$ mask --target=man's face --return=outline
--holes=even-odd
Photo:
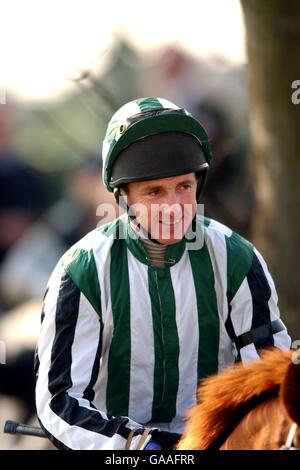
[[[165,245],[171,245],[181,240],[186,233],[196,213],[197,208],[196,193],[197,183],[195,173],[141,182],[129,183],[126,191],[127,197],[127,203],[130,208],[130,214],[135,214],[137,222],[143,227],[145,231],[150,233],[153,238]]]

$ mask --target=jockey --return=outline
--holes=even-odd
[[[82,239],[62,257],[50,278],[45,295],[41,331],[36,354],[36,401],[39,420],[47,435],[59,449],[172,449],[183,432],[186,413],[196,403],[198,386],[201,380],[238,360],[245,362],[259,357],[261,348],[272,346],[285,349],[290,347],[290,339],[279,315],[276,290],[264,259],[252,244],[222,224],[205,218],[201,212],[200,197],[212,156],[207,134],[199,122],[185,110],[164,99],[144,98],[129,102],[117,111],[109,123],[103,146],[103,181],[127,212],[113,222],[97,228]]]

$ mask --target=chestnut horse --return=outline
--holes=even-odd
[[[245,365],[239,364],[227,369],[218,375],[207,378],[199,389],[199,403],[189,411],[185,433],[177,446],[177,450],[202,450],[207,449],[218,450],[274,450],[283,448],[283,446],[300,449],[300,356],[298,352],[286,351],[272,349],[263,351],[260,361],[251,362]]]

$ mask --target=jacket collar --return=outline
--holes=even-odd
[[[135,257],[141,262],[149,266],[153,266],[152,262],[146,249],[140,238],[134,229],[131,224],[128,216],[121,221],[124,225],[125,239],[128,248]],[[177,263],[181,258],[185,250],[186,240],[184,237],[180,241],[172,245],[168,245],[165,254],[165,268],[171,267]]]

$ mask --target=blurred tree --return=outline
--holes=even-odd
[[[299,162],[300,142],[300,105],[292,104],[292,82],[300,78],[300,61],[299,57],[300,39],[300,0],[290,0],[286,2],[279,0],[241,0],[246,26],[249,67],[251,120],[251,127],[255,165],[258,203],[254,220],[254,235],[256,243],[269,261],[279,290],[281,310],[293,339],[300,338],[300,271],[298,254],[300,238],[300,166]]]

